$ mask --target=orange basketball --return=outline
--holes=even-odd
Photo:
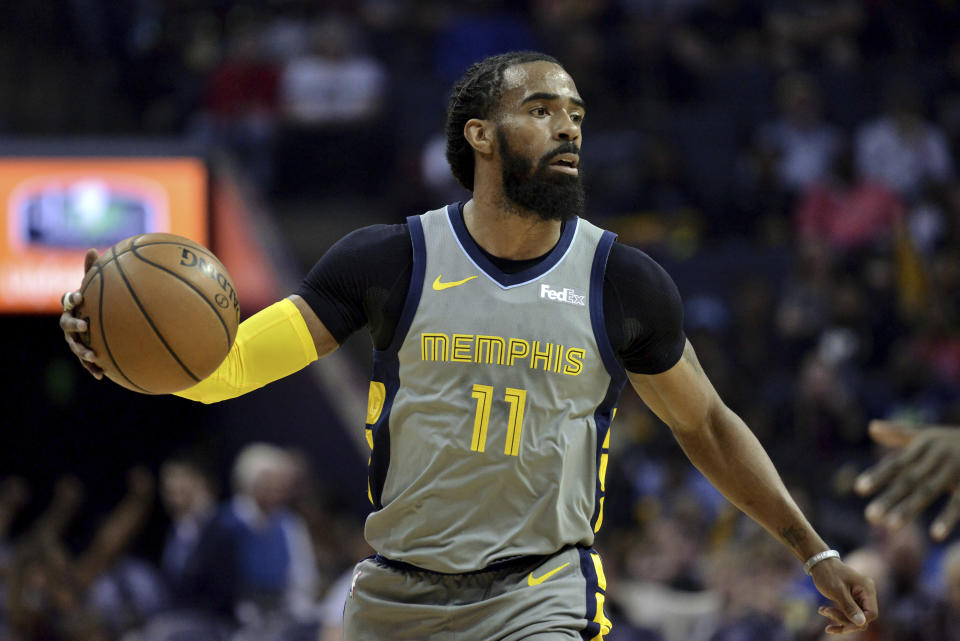
[[[167,394],[188,388],[211,374],[224,359],[233,345],[240,317],[237,293],[226,269],[208,249],[189,239],[171,234],[151,233],[134,236],[119,242],[101,255],[84,277],[80,291],[84,300],[74,313],[88,322],[88,331],[82,335],[83,342],[97,354],[98,364],[111,380],[133,391],[149,394]]]

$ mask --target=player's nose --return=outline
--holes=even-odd
[[[569,114],[563,113],[557,117],[558,122],[554,132],[557,139],[565,141],[575,141],[579,139],[580,135],[580,127],[579,122],[575,120]]]

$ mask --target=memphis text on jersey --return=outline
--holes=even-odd
[[[511,367],[524,367],[577,377],[583,370],[583,362],[586,356],[586,349],[547,342],[489,335],[428,333],[420,334],[421,360],[426,361],[460,363],[493,364]]]

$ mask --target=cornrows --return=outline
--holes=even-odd
[[[530,51],[516,51],[492,56],[471,65],[454,86],[449,100],[445,128],[447,139],[446,156],[454,176],[460,184],[472,192],[474,185],[474,161],[473,150],[466,140],[463,133],[466,122],[472,118],[488,119],[498,105],[503,93],[502,81],[505,70],[512,66],[531,62],[544,61],[560,64],[555,58],[542,53]]]

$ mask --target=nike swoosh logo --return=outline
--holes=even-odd
[[[539,577],[534,577],[533,572],[528,575],[528,584],[530,587],[539,585],[569,565],[571,564],[569,562],[551,570]]]
[[[432,285],[432,289],[439,291],[458,286],[463,284],[478,277],[476,275],[457,281],[445,282],[441,282],[442,275],[438,275]]]

